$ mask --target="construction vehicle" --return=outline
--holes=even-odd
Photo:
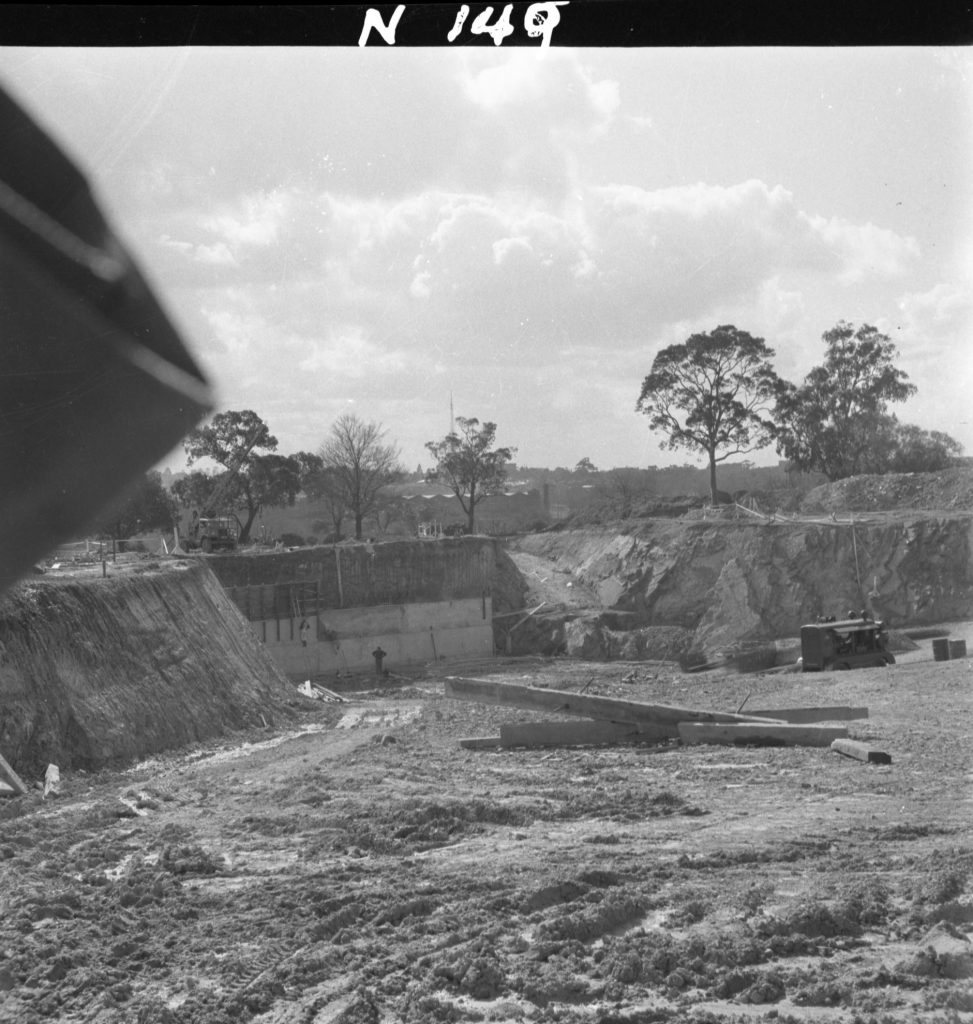
[[[801,627],[801,661],[802,671],[847,670],[857,668],[886,666],[895,664],[895,657],[888,648],[889,640],[888,632],[883,622],[860,617],[840,620],[821,621]]]
[[[200,515],[194,511],[187,538],[182,538],[183,545],[187,551],[200,550],[206,554],[218,551],[233,551],[238,547],[241,525],[236,515],[218,515],[210,510]]]
[[[175,551],[185,553],[202,552],[207,554],[219,551],[233,551],[237,549],[242,528],[240,521],[233,513],[219,513],[220,504],[247,457],[257,441],[261,428],[257,428],[234,458],[226,474],[207,498],[203,511],[193,511],[187,536],[179,537],[177,532]]]

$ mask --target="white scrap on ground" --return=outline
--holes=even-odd
[[[59,767],[54,764],[49,764],[45,773],[43,794],[45,798],[51,793],[56,795],[59,793],[60,779]]]
[[[306,681],[298,686],[298,692],[304,696],[316,700],[323,700],[329,703],[347,703],[346,698],[326,688],[314,686],[309,680],[304,680]]]

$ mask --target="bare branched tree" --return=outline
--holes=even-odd
[[[362,539],[362,521],[376,510],[380,502],[382,489],[401,478],[402,472],[399,463],[399,449],[394,445],[384,443],[386,432],[379,423],[365,423],[353,414],[347,413],[339,417],[332,428],[331,434],[318,451],[324,470],[355,520],[355,538]]]

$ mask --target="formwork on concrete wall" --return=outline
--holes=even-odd
[[[482,536],[385,542],[341,544],[254,555],[214,555],[209,558],[210,565],[225,588],[233,594],[243,587],[303,584],[316,584],[315,598],[322,608],[340,608],[476,597],[491,589],[496,556],[494,540]]]
[[[493,653],[492,588],[496,554],[495,541],[480,536],[367,544],[337,545],[245,556],[213,556],[208,561],[230,597],[283,671],[295,679],[374,669],[376,650],[384,652],[386,668],[457,657],[488,656]]]

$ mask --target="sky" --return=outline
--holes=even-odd
[[[383,425],[407,469],[432,463],[424,445],[449,431],[451,413],[497,423],[497,443],[515,448],[519,466],[572,466],[585,457],[599,468],[704,463],[697,454],[665,451],[634,406],[657,351],[727,323],[767,340],[778,373],[796,383],[824,357],[823,334],[841,320],[875,325],[892,339],[918,395],[893,409],[902,421],[949,433],[973,455],[973,50],[965,47],[815,48],[405,48],[341,47],[0,48],[0,82],[83,167],[106,214],[135,257],[215,390],[218,410],[253,409],[267,422],[283,454],[319,448],[343,412]],[[772,447],[748,456],[762,466],[780,458]],[[181,447],[163,465],[186,468]]]

